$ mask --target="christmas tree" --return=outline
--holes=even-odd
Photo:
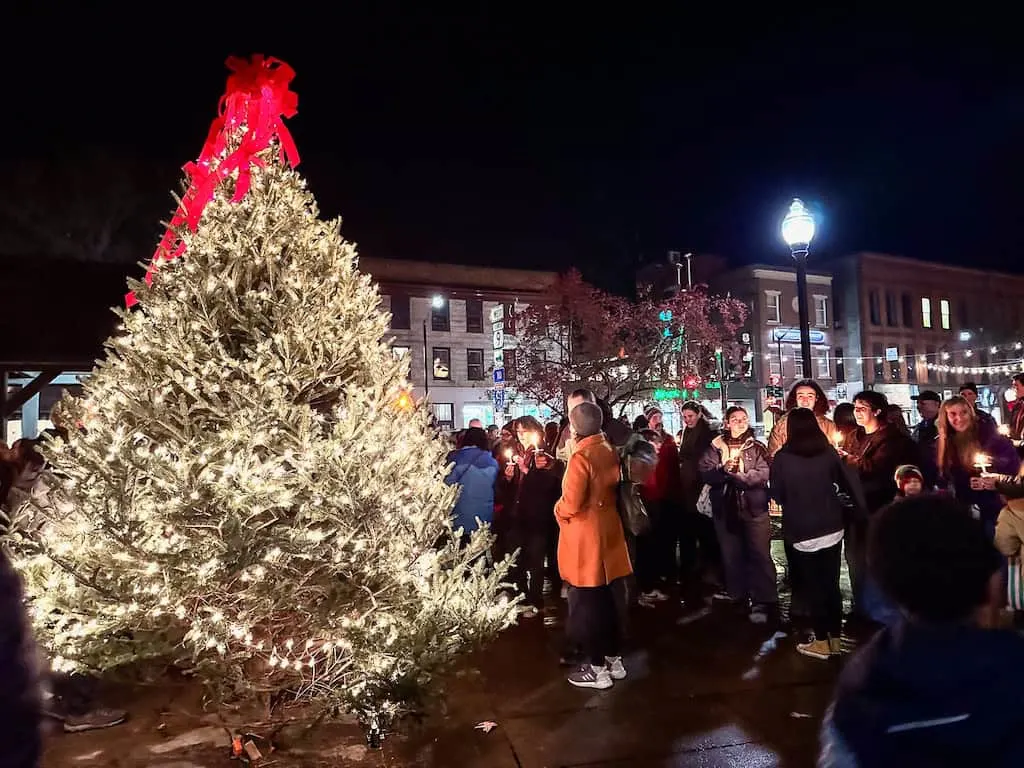
[[[428,430],[426,410],[408,397],[408,360],[394,357],[387,343],[388,319],[371,278],[358,272],[355,248],[339,235],[339,223],[320,221],[313,197],[293,168],[298,159],[282,119],[296,112],[291,70],[277,60],[255,57],[250,63],[232,59],[227,95],[199,160],[186,166],[188,187],[144,282],[134,281],[122,328],[85,384],[84,398],[62,400],[63,424],[79,427],[46,448],[57,482],[55,504],[33,510],[10,541],[24,574],[38,636],[57,670],[106,669],[130,663],[177,663],[229,695],[287,691],[356,713],[376,729],[408,710],[431,675],[461,650],[496,633],[512,620],[513,608],[498,592],[507,565],[486,572],[481,555],[490,543],[482,531],[462,550],[449,521],[457,490],[445,484],[447,447]]]

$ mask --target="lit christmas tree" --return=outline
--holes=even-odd
[[[144,283],[134,282],[121,333],[107,343],[107,355],[88,379],[83,400],[65,398],[60,407],[71,435],[47,449],[59,481],[52,506],[31,510],[10,542],[26,580],[38,636],[57,670],[105,669],[152,659],[188,667],[227,696],[286,691],[354,712],[376,731],[410,708],[432,674],[466,647],[488,638],[511,622],[514,610],[498,592],[507,566],[485,573],[481,555],[490,543],[482,531],[461,551],[448,521],[457,490],[445,484],[447,447],[428,431],[426,413],[408,398],[407,359],[394,357],[387,343],[388,322],[372,279],[358,272],[355,248],[338,234],[339,223],[319,220],[314,200],[293,168],[298,159],[282,119],[295,113],[292,73],[283,63],[258,57],[251,62],[228,60],[233,70],[221,111],[199,160],[187,167],[189,186]]]

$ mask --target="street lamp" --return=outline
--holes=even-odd
[[[423,321],[423,349],[424,371],[424,387],[425,395],[429,395],[430,367],[430,360],[428,354],[427,323],[426,317]],[[445,297],[439,294],[434,294],[431,299],[431,305],[432,309],[439,310],[445,306]]]
[[[815,223],[812,216],[799,198],[794,198],[782,223],[781,231],[782,237],[791,250],[791,254],[796,264],[796,284],[800,330],[800,338],[802,362],[802,378],[811,379],[811,354],[807,297],[807,259],[809,247],[815,233]]]

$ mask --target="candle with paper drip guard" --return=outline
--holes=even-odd
[[[990,457],[982,453],[977,453],[975,456],[974,467],[978,469],[984,474],[992,464]]]

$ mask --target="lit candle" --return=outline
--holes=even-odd
[[[1009,425],[1005,424],[1000,424],[998,428],[999,435],[1000,434],[1008,437],[1010,434],[1010,430]]]
[[[833,433],[833,442],[836,449],[838,449],[841,447],[843,440],[843,436],[841,432],[837,431]]]
[[[975,457],[974,466],[983,472],[986,472],[989,466],[991,466],[991,460],[986,454],[978,453]]]
[[[513,453],[512,449],[506,449],[505,454],[507,461],[511,464],[513,460]]]

